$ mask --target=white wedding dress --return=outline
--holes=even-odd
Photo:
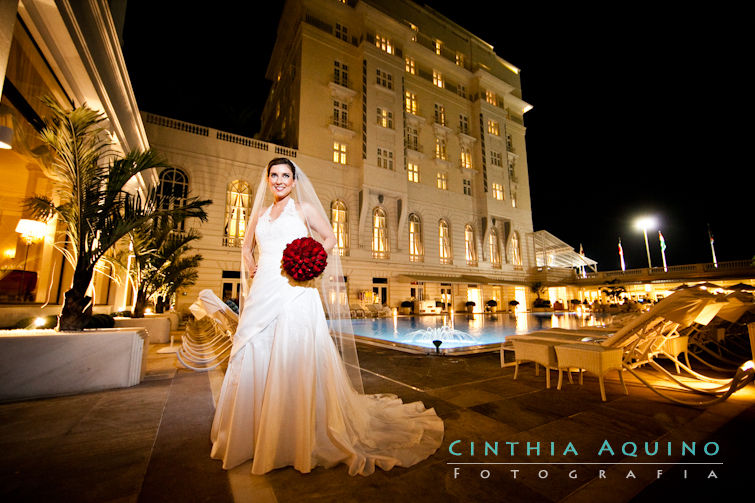
[[[387,471],[395,466],[411,466],[433,454],[441,444],[443,436],[443,422],[432,409],[426,409],[421,402],[405,404],[395,395],[366,395],[358,393],[352,387],[343,363],[329,332],[318,290],[310,286],[297,285],[281,271],[282,253],[287,243],[308,234],[306,225],[298,213],[294,202],[290,199],[280,216],[271,221],[269,208],[258,221],[255,235],[259,253],[258,266],[245,308],[242,313],[234,340],[234,349],[221,390],[212,427],[212,458],[223,460],[223,469],[230,469],[252,458],[252,474],[263,474],[274,469],[291,465],[300,472],[308,473],[316,466],[330,467],[340,463],[348,464],[349,475],[374,473],[375,465]]]

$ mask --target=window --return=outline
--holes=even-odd
[[[442,51],[442,41],[438,39],[437,39],[433,41],[433,46],[434,50],[437,55],[440,55]]]
[[[517,178],[515,170],[515,163],[513,162],[509,162],[508,167],[509,180],[512,182],[516,182]]]
[[[387,219],[385,211],[381,208],[378,207],[373,210],[373,237],[372,246],[373,258],[388,258],[388,244]]]
[[[497,106],[497,98],[495,93],[489,90],[486,90],[486,101],[491,104],[495,106]]]
[[[375,39],[375,43],[376,47],[389,54],[393,54],[393,49],[391,41],[387,38],[383,36],[376,34]]]
[[[456,54],[455,61],[457,66],[464,67],[464,55],[461,53],[457,52]]]
[[[512,186],[511,189],[511,198],[512,206],[513,208],[517,208],[517,193],[516,188]]]
[[[469,135],[469,121],[468,116],[464,114],[460,114],[459,117],[459,132],[465,134]]]
[[[419,183],[420,179],[419,178],[419,166],[414,163],[408,163],[407,166],[408,179],[410,182]]]
[[[512,137],[511,135],[507,135],[506,138],[507,151],[512,152],[514,151],[513,148]]]
[[[463,145],[460,148],[460,164],[462,168],[467,169],[472,169],[471,152],[470,147]]]
[[[436,103],[434,107],[434,118],[435,122],[441,125],[446,126],[446,116],[445,109],[444,105]]]
[[[415,59],[414,61],[414,59],[410,57],[406,57],[405,60],[405,71],[413,75],[417,74],[416,73]]]
[[[463,181],[463,193],[468,196],[472,196],[472,191],[471,180],[465,178]]]
[[[405,108],[406,112],[417,115],[417,100],[416,96],[413,92],[407,91],[405,93]]]
[[[392,90],[392,75],[385,72],[377,68],[376,82],[377,84],[390,90]]]
[[[522,265],[520,244],[519,242],[518,233],[514,232],[511,237],[510,248],[511,253],[510,254],[513,265],[518,266]]]
[[[171,209],[185,205],[187,201],[189,189],[188,178],[185,172],[176,168],[167,168],[161,172],[159,182],[158,194],[161,201],[161,207],[164,209]],[[185,221],[182,220],[178,225],[177,230],[182,231],[185,229]]]
[[[490,159],[491,165],[501,167],[503,166],[502,158],[502,154],[501,152],[491,151],[490,154]]]
[[[500,184],[496,183],[492,183],[492,190],[493,198],[497,200],[503,200],[504,198],[503,188]]]
[[[439,71],[435,70],[433,70],[433,84],[438,87],[440,88],[444,88],[443,76],[442,75]]]
[[[393,129],[393,113],[390,111],[380,107],[377,107],[377,124],[382,127],[386,128]]]
[[[348,104],[337,100],[333,100],[333,124],[337,126],[342,128],[349,129],[348,112]]]
[[[406,136],[407,148],[419,152],[420,150],[418,142],[418,131],[416,127],[412,126],[406,126]]]
[[[475,235],[473,227],[468,223],[465,227],[465,252],[467,265],[473,266],[477,266],[478,264],[477,254],[475,242]]]
[[[442,218],[439,222],[439,255],[441,264],[451,264],[452,262],[450,233],[448,223]]]
[[[348,66],[340,61],[334,61],[334,82],[344,87],[348,87]]]
[[[394,166],[393,159],[393,151],[384,148],[378,147],[377,150],[377,166],[386,169],[393,170]]]
[[[445,172],[437,172],[436,181],[437,188],[441,190],[447,190],[448,186],[448,180],[447,173]]]
[[[347,164],[347,145],[343,143],[337,142],[333,142],[333,162],[344,165]]]
[[[423,262],[424,254],[421,225],[421,220],[419,216],[414,213],[410,214],[408,219],[409,227],[409,244],[410,262]]]
[[[240,180],[234,180],[227,186],[225,221],[223,246],[240,247],[242,243],[247,225],[249,220],[249,215],[252,205],[252,191],[251,187],[247,182]]]
[[[348,28],[345,26],[343,26],[336,22],[335,27],[335,35],[337,38],[342,40],[348,42]]]
[[[462,84],[457,84],[456,90],[458,95],[464,98],[467,98],[467,94],[466,87]]]
[[[341,256],[348,254],[349,245],[348,222],[348,216],[346,206],[342,201],[336,200],[331,203],[331,221],[333,230],[336,240],[336,244],[334,249],[336,253]]]
[[[498,136],[500,135],[499,128],[499,122],[491,119],[489,119],[487,123],[488,127],[488,133]]]
[[[499,243],[498,233],[496,228],[492,227],[490,231],[488,242],[490,259],[491,264],[493,267],[500,268],[501,266],[501,257]]]
[[[435,139],[435,158],[443,160],[447,160],[447,151],[446,142],[445,138],[437,137]]]

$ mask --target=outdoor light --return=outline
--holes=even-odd
[[[13,138],[14,134],[13,129],[7,126],[0,126],[0,149],[12,149]]]
[[[45,324],[46,320],[45,319],[41,317],[37,317],[34,321],[34,325],[37,327],[39,327]]]
[[[25,296],[23,289],[25,285],[26,270],[29,247],[35,242],[42,241],[46,235],[47,225],[43,222],[25,219],[20,219],[16,227],[15,232],[21,234],[21,238],[26,244],[26,248],[22,275],[19,287],[19,297]]]
[[[648,268],[652,268],[651,258],[649,250],[649,247],[647,235],[647,230],[655,228],[657,224],[655,217],[646,216],[640,218],[635,221],[635,228],[640,229],[643,231],[645,241],[647,257],[648,261]]]

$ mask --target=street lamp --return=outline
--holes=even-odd
[[[642,229],[644,236],[645,241],[648,264],[648,268],[652,268],[651,258],[650,254],[647,234],[647,230],[652,229],[656,227],[656,221],[654,217],[645,216],[640,218],[635,221],[635,228]]]

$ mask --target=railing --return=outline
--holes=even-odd
[[[265,142],[258,140],[233,134],[220,131],[217,131],[216,138],[220,140],[266,151],[270,150],[269,149],[269,145]]]
[[[143,114],[145,122],[169,128],[204,136],[209,136],[209,128],[190,123],[145,112]]]
[[[330,117],[328,124],[334,126],[344,129],[352,130],[353,132],[353,126],[352,121],[337,119],[333,118],[335,117]]]
[[[677,279],[682,280],[694,277],[703,277],[722,276],[740,273],[747,275],[755,275],[755,265],[749,260],[720,262],[716,264],[711,263],[691,264],[663,267],[642,268],[636,269],[591,272],[587,272],[585,278],[576,278],[583,281],[587,280],[592,281],[605,279],[605,280],[625,278],[629,280],[637,280],[644,277],[651,279]]]

